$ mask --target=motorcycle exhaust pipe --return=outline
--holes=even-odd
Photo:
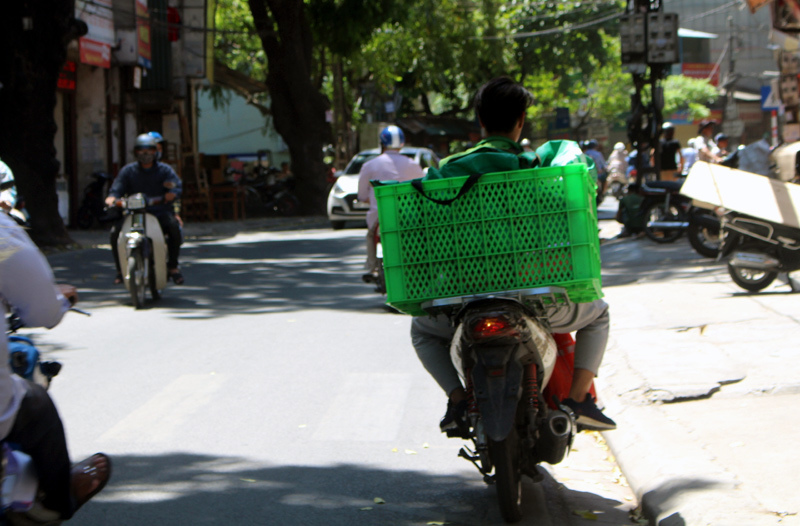
[[[654,221],[646,223],[649,228],[670,229],[685,229],[689,227],[689,222],[675,221]]]
[[[736,267],[760,270],[776,270],[779,266],[780,262],[776,259],[765,254],[745,252],[736,252],[731,256],[730,263],[732,266]]]
[[[569,415],[560,410],[553,410],[549,414],[539,429],[539,438],[535,445],[535,455],[538,460],[546,462],[552,465],[561,462],[565,457],[574,434],[573,423]]]

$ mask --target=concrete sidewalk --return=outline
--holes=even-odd
[[[602,244],[604,293],[611,307],[611,339],[597,385],[608,415],[617,421],[618,430],[603,434],[652,525],[747,525],[800,524],[800,491],[796,488],[800,475],[800,427],[795,419],[800,405],[800,315],[796,315],[798,298],[785,283],[777,282],[760,294],[749,294],[732,283],[724,264],[699,257],[684,238],[672,245],[658,245],[645,238],[609,240]]]

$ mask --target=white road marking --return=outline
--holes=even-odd
[[[214,396],[228,379],[228,374],[190,374],[178,377],[147,402],[124,418],[100,437],[100,441],[113,440],[128,440],[134,435],[138,440],[153,443],[164,442],[186,432],[185,424],[195,418],[195,415],[213,401]]]

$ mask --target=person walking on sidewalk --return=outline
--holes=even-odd
[[[518,141],[524,125],[527,108],[533,103],[533,96],[522,86],[507,77],[499,77],[481,87],[475,99],[475,109],[486,137],[471,150],[443,159],[438,170],[442,177],[459,176],[527,168],[530,163]],[[609,307],[601,298],[590,303],[570,303],[567,308],[550,318],[552,332],[563,333],[576,331],[575,364],[569,397],[561,402],[572,408],[582,429],[611,430],[616,428],[616,423],[601,412],[589,391],[600,366],[607,345],[609,329]],[[412,343],[421,362],[448,397],[446,414],[440,423],[441,431],[455,430],[468,431],[466,415],[467,403],[466,392],[450,357],[449,348],[455,329],[445,314],[434,317],[414,317],[411,326]]]
[[[358,187],[358,200],[363,203],[369,203],[369,208],[366,219],[368,228],[366,239],[367,255],[365,266],[366,272],[363,277],[364,282],[375,282],[378,269],[375,241],[375,237],[378,227],[378,213],[374,190],[370,182],[371,180],[386,181],[392,180],[405,181],[424,177],[423,169],[414,160],[400,153],[401,148],[405,145],[405,136],[399,127],[392,125],[382,129],[379,137],[382,149],[382,153],[362,166],[360,173]]]

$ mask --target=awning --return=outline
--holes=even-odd
[[[690,38],[713,39],[718,38],[719,35],[710,33],[703,32],[685,28],[678,28],[678,36],[684,38]]]

